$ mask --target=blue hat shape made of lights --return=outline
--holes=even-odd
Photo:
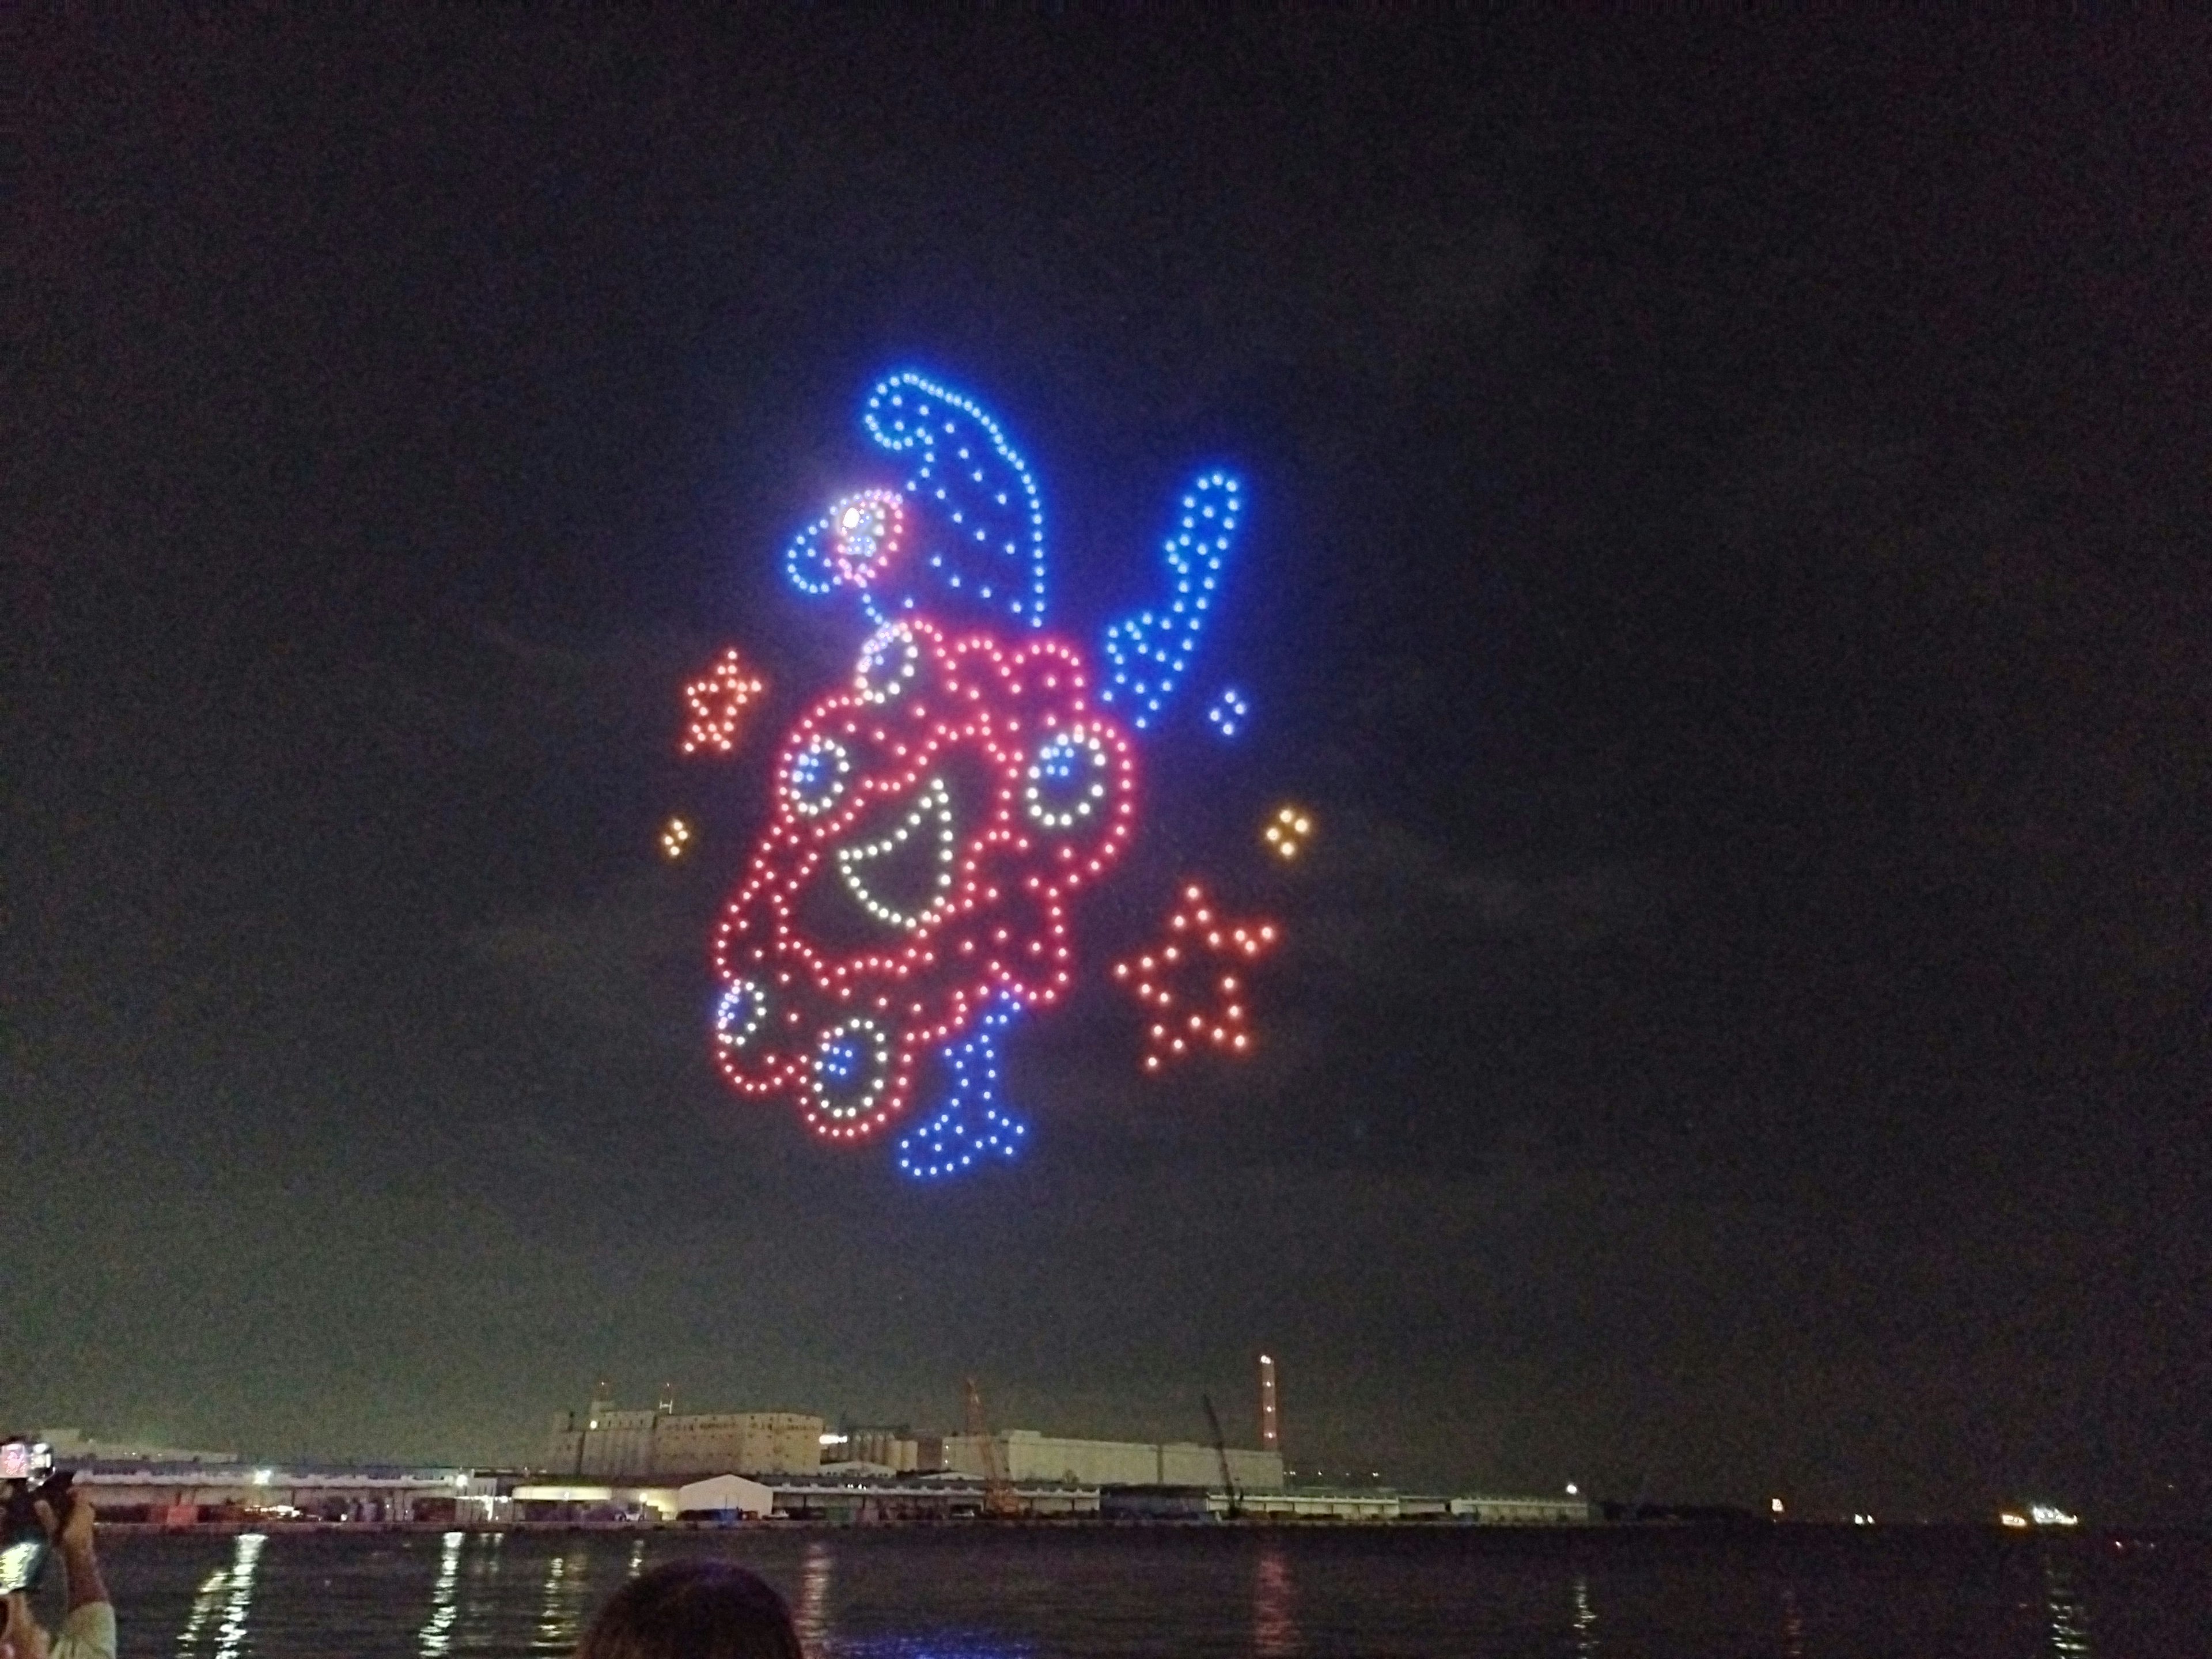
[[[817,598],[850,591],[875,628],[909,614],[945,620],[962,615],[1041,629],[1048,618],[1048,548],[1044,512],[1037,478],[1002,427],[973,397],[921,373],[901,370],[877,382],[865,398],[860,422],[873,444],[904,462],[903,479],[843,496],[790,541],[784,556],[786,575],[801,592]],[[1161,552],[1167,584],[1160,599],[1109,624],[1103,641],[1107,674],[1097,696],[1141,731],[1157,727],[1186,677],[1218,592],[1242,515],[1240,483],[1224,471],[1209,469],[1185,484]]]

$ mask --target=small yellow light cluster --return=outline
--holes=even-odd
[[[672,861],[682,857],[687,850],[695,833],[681,817],[671,818],[660,833],[659,842],[664,856]]]
[[[1285,861],[1295,860],[1313,832],[1313,821],[1308,813],[1292,805],[1285,805],[1278,811],[1265,830],[1263,838],[1271,850]]]

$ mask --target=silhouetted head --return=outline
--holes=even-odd
[[[576,1659],[804,1659],[787,1607],[777,1592],[757,1575],[743,1568],[713,1559],[672,1562],[644,1573],[620,1590],[601,1608],[577,1651]]]

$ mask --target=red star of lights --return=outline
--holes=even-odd
[[[1186,1058],[1204,1044],[1238,1055],[1249,1052],[1252,1040],[1247,1013],[1248,990],[1243,967],[1273,949],[1280,933],[1275,925],[1260,921],[1233,921],[1222,915],[1200,885],[1185,885],[1162,941],[1147,952],[1114,964],[1113,977],[1129,987],[1149,1017],[1143,1065],[1146,1073],[1158,1072],[1165,1063]]]
[[[686,685],[684,694],[691,714],[680,750],[686,757],[708,750],[725,757],[734,750],[744,708],[765,691],[765,682],[746,666],[737,649],[728,648],[704,677]]]

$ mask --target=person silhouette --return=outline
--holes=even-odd
[[[668,1563],[645,1572],[617,1592],[599,1611],[577,1650],[575,1659],[805,1659],[787,1604],[779,1594],[757,1574],[732,1564],[709,1559]]]

